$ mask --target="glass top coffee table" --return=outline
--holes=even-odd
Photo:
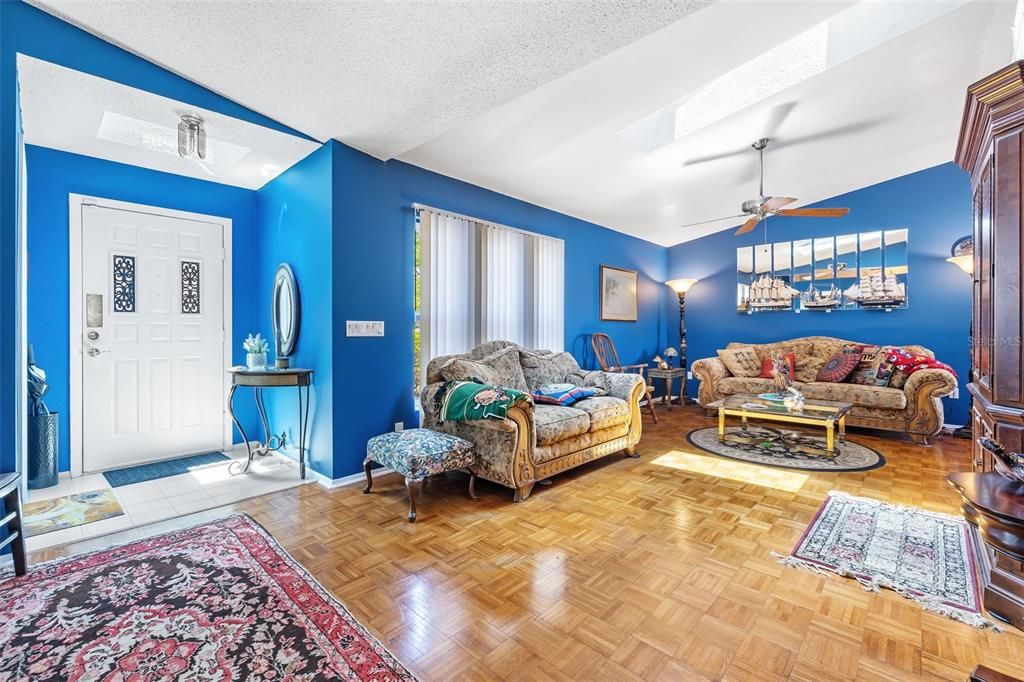
[[[735,436],[726,433],[726,416],[741,416],[743,432],[747,431],[748,419],[755,419],[824,427],[826,433],[825,446],[820,452],[812,453],[831,458],[835,457],[836,430],[840,442],[845,441],[845,417],[853,405],[846,403],[806,399],[801,409],[786,407],[783,403],[767,400],[753,395],[743,394],[736,394],[708,404],[706,408],[718,410],[718,435],[720,441],[725,442],[731,438],[748,438],[741,433]],[[786,439],[785,432],[765,427],[778,438]]]

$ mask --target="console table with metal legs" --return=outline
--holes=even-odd
[[[284,444],[283,439],[271,433],[263,393],[264,388],[296,387],[298,395],[298,434],[299,464],[300,478],[305,479],[307,434],[310,406],[310,391],[313,371],[309,369],[291,368],[283,369],[269,368],[262,370],[243,368],[232,368],[227,371],[233,380],[227,399],[227,408],[234,424],[246,445],[247,455],[245,462],[235,461],[228,468],[233,475],[245,474],[249,469],[255,456],[264,456],[281,448]],[[236,390],[240,387],[251,387],[264,431],[265,440],[261,443],[251,444],[234,410],[233,401]]]

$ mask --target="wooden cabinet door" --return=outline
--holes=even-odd
[[[1022,362],[1022,319],[1021,272],[1022,264],[1021,213],[1022,154],[1024,150],[1023,129],[1016,128],[997,137],[994,144],[995,172],[990,172],[991,199],[983,209],[982,232],[988,230],[991,236],[988,252],[992,264],[987,269],[982,261],[982,275],[990,278],[988,283],[989,303],[982,302],[981,314],[990,316],[991,337],[986,344],[990,352],[991,402],[1005,407],[1024,408],[1024,381],[1021,376]],[[988,221],[984,219],[986,212],[991,217]]]
[[[973,333],[972,337],[974,381],[980,393],[991,402],[992,298],[992,242],[991,235],[992,165],[993,157],[985,165],[975,189],[973,204],[975,261],[974,266],[974,278]]]

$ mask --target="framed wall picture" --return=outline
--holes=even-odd
[[[627,321],[636,322],[638,318],[638,307],[637,302],[638,280],[637,271],[603,265],[599,268],[601,275],[600,279],[601,293],[600,301],[601,309],[601,319],[608,321]]]

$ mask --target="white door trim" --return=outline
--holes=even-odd
[[[83,406],[83,361],[82,294],[83,289],[82,250],[82,208],[87,205],[214,224],[222,226],[224,256],[223,261],[223,366],[225,371],[231,364],[232,320],[232,219],[71,193],[69,197],[69,318],[70,384],[69,407],[70,459],[72,476],[81,476],[84,470],[82,430]],[[225,407],[222,411],[223,429],[223,450],[231,447],[233,426]],[[224,371],[222,382],[222,399],[226,399],[230,376]]]

